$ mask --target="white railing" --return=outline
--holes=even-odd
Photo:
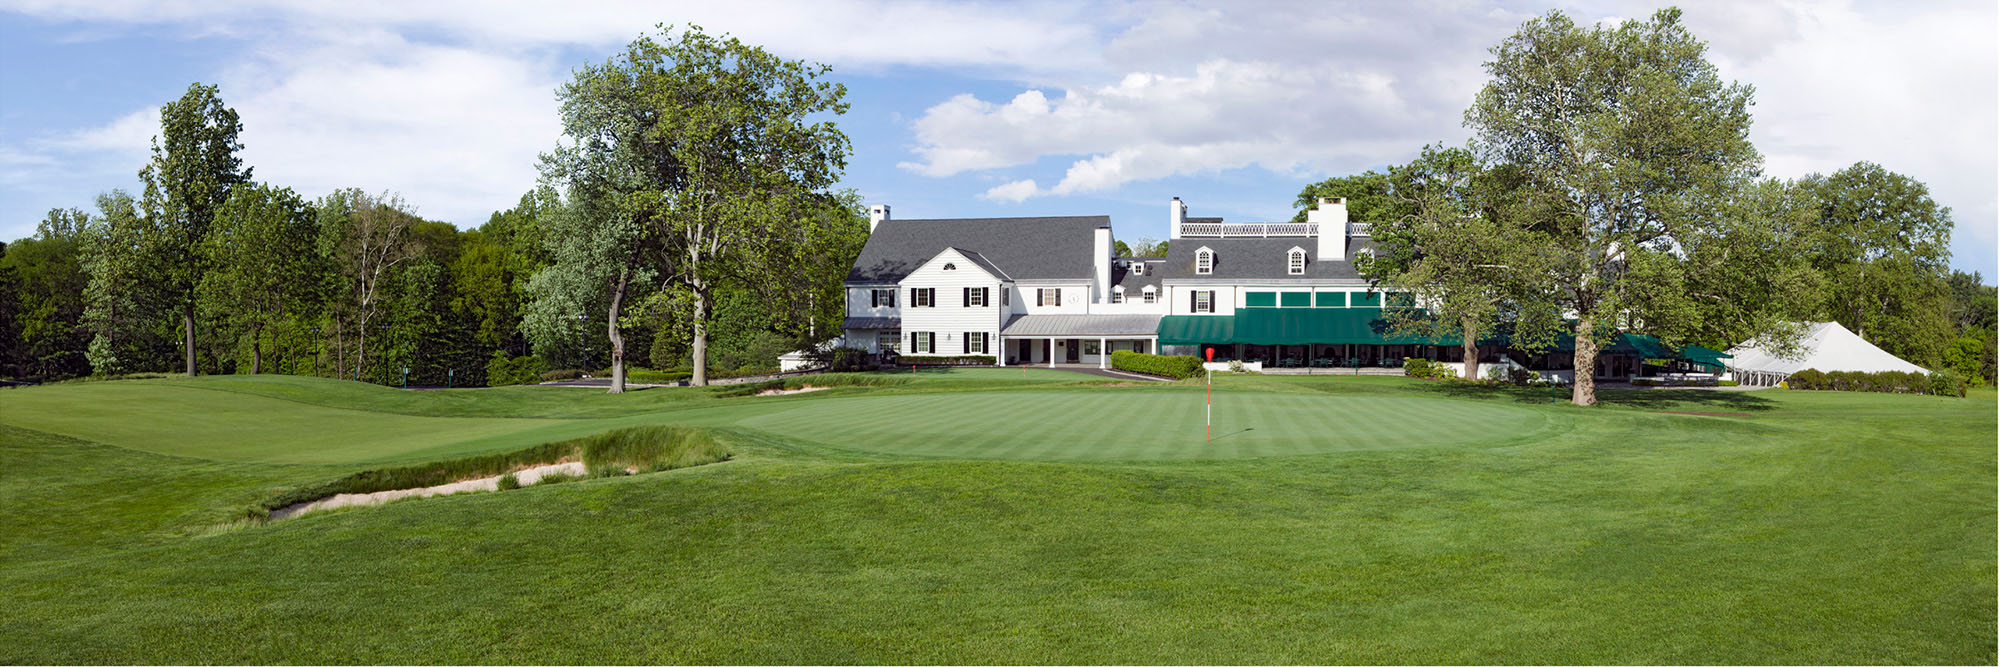
[[[1181,227],[1181,236],[1189,238],[1222,237],[1308,237],[1315,236],[1318,231],[1318,225],[1313,223],[1183,223]]]
[[[1370,223],[1363,223],[1355,222],[1349,224],[1349,234],[1352,236],[1369,236],[1371,227]]]

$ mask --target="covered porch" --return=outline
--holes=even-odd
[[[1158,329],[1161,316],[1141,314],[1106,315],[1029,314],[1015,316],[1002,327],[996,363],[1000,365],[1094,365],[1100,369],[1109,367],[1111,353],[1120,350],[1158,354]]]

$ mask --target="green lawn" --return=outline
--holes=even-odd
[[[655,389],[619,396],[559,387],[415,393],[325,380],[243,377],[76,384],[0,391],[0,663],[437,662],[1017,663],[1028,662],[1987,663],[1995,662],[1995,398],[1990,390],[1969,399],[1805,392],[1611,392],[1602,408],[1572,409],[1547,391],[1474,389],[1391,378],[1218,377],[1216,441],[1202,442],[1200,384],[1117,386],[1087,376],[1036,369],[923,373],[896,384],[775,397],[723,398],[705,389]],[[702,424],[731,432],[739,456],[730,462],[661,473],[397,503],[256,526],[232,522],[247,505],[285,490],[390,462],[459,457],[640,423]]]

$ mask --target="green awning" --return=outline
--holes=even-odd
[[[1198,315],[1194,316],[1178,316],[1171,315],[1162,317],[1157,331],[1159,345],[1194,345],[1206,343],[1220,343],[1229,342],[1233,339],[1235,318],[1231,316]]]
[[[1422,337],[1390,335],[1382,309],[1370,308],[1239,309],[1234,316],[1168,316],[1162,318],[1159,330],[1159,343],[1167,345],[1182,345],[1212,343],[1236,343],[1260,345],[1345,344],[1440,344]]]
[[[1712,366],[1725,366],[1722,360],[1733,358],[1731,355],[1698,345],[1690,345],[1681,349],[1680,357],[1690,361]]]

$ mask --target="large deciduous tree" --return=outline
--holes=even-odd
[[[14,281],[16,304],[12,331],[19,338],[0,341],[11,345],[16,366],[11,374],[48,379],[58,379],[88,374],[91,370],[85,352],[91,335],[83,323],[88,275],[83,269],[82,256],[93,222],[89,214],[79,209],[53,209],[38,226],[36,236],[11,243],[0,256],[0,270],[9,273]]]
[[[1752,91],[1748,86],[1723,82],[1704,55],[1706,46],[1683,27],[1678,10],[1665,8],[1648,20],[1585,28],[1558,11],[1532,20],[1494,48],[1485,69],[1491,77],[1465,116],[1477,151],[1490,162],[1516,169],[1523,180],[1521,213],[1549,240],[1543,250],[1550,268],[1546,280],[1555,304],[1575,317],[1575,404],[1596,403],[1593,375],[1600,345],[1622,330],[1680,332],[1695,313],[1685,289],[1696,268],[1684,255],[1683,240],[1701,235],[1726,234],[1735,227],[1728,202],[1757,176],[1760,158],[1748,139]],[[1767,271],[1766,257],[1746,256],[1713,268],[1728,271]],[[1768,304],[1774,295],[1748,294],[1731,296]]]
[[[1464,379],[1478,379],[1478,340],[1495,332],[1503,322],[1512,323],[1515,345],[1533,351],[1552,341],[1547,314],[1539,278],[1546,275],[1545,257],[1537,252],[1545,242],[1538,233],[1521,225],[1522,217],[1503,211],[1510,203],[1512,185],[1505,172],[1486,169],[1468,149],[1425,147],[1413,162],[1392,168],[1385,196],[1395,199],[1395,204],[1379,204],[1380,210],[1399,212],[1370,224],[1377,251],[1355,258],[1356,267],[1378,288],[1410,296],[1387,309],[1392,329],[1404,334],[1460,341]]]
[[[252,173],[235,154],[243,147],[237,139],[242,127],[236,112],[222,103],[216,87],[196,83],[180,98],[161,109],[161,134],[154,138],[151,162],[139,173],[145,185],[141,204],[153,228],[150,249],[160,263],[160,278],[172,301],[173,310],[181,317],[185,371],[190,376],[196,375],[196,322],[197,290],[208,267],[201,249],[213,225],[217,213],[238,185],[248,182]]]
[[[249,184],[238,187],[216,216],[213,229],[204,242],[202,256],[209,268],[199,289],[205,309],[222,328],[221,333],[247,341],[251,355],[250,374],[264,372],[264,344],[274,328],[283,325],[318,302],[324,275],[323,255],[313,251],[317,243],[318,227],[313,208],[292,190],[263,184]]]
[[[1814,266],[1827,278],[1829,290],[1818,315],[1838,322],[1885,350],[1927,367],[1937,367],[1955,334],[1948,311],[1949,240],[1953,225],[1950,209],[1935,203],[1922,182],[1864,161],[1828,176],[1810,175],[1801,183],[1817,205],[1816,227],[1811,230]]]
[[[794,228],[818,219],[850,149],[848,139],[824,116],[846,112],[845,87],[822,80],[827,66],[785,60],[731,37],[713,38],[695,27],[677,31],[663,28],[658,38],[643,36],[604,64],[583,68],[558,92],[567,142],[543,158],[545,180],[566,190],[570,220],[580,234],[549,233],[558,276],[537,277],[538,297],[578,306],[600,301],[610,348],[614,392],[623,391],[625,348],[620,322],[642,280],[657,279],[658,288],[682,297],[691,340],[694,385],[706,384],[708,335],[714,292],[723,285],[797,285],[812,275],[812,268],[784,259],[795,254],[787,244],[823,242],[818,233],[798,234]],[[550,307],[537,306],[539,322],[552,327]],[[559,286],[606,295],[555,294]]]
[[[334,296],[332,302],[337,374],[346,375],[350,369],[346,362],[349,335],[353,340],[352,376],[358,378],[366,374],[369,331],[381,311],[386,287],[395,276],[393,269],[413,257],[418,249],[410,240],[410,228],[418,219],[399,195],[388,193],[373,196],[357,189],[344,189],[322,198],[318,204],[320,248],[333,265]]]

